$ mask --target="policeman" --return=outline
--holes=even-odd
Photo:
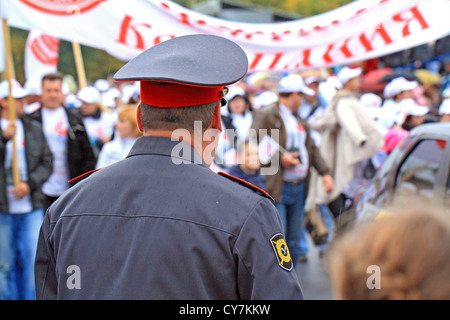
[[[188,35],[165,41],[147,50],[130,61],[114,75],[115,81],[141,81],[141,101],[137,114],[138,125],[143,134],[136,142],[126,159],[85,176],[55,202],[47,212],[40,234],[35,269],[37,299],[303,299],[303,294],[283,235],[280,221],[272,200],[267,193],[230,176],[215,173],[208,168],[214,158],[215,148],[221,128],[221,116],[220,109],[227,86],[241,80],[247,72],[248,62],[244,51],[232,41],[212,35]]]

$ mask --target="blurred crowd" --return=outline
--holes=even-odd
[[[450,57],[426,64],[414,62],[409,68],[388,66],[386,60],[375,59],[350,66],[342,66],[284,73],[251,72],[242,81],[230,87],[225,97],[227,103],[222,109],[222,132],[217,146],[215,162],[210,168],[215,171],[225,171],[272,193],[269,179],[259,172],[262,167],[260,150],[250,140],[251,129],[265,129],[254,124],[257,118],[259,124],[269,122],[264,113],[275,105],[294,105],[288,110],[295,110],[294,118],[280,109],[281,117],[286,126],[287,138],[284,144],[279,141],[281,149],[296,146],[301,149],[289,149],[288,154],[297,156],[287,168],[297,168],[291,171],[285,169],[283,175],[284,189],[296,181],[307,181],[306,189],[301,191],[302,203],[306,211],[306,218],[312,218],[308,213],[317,209],[328,229],[332,228],[334,220],[351,202],[356,189],[368,183],[389,153],[416,127],[424,123],[450,121]],[[4,80],[0,85],[0,101],[2,112],[0,151],[2,158],[1,174],[7,183],[0,193],[0,211],[11,215],[0,215],[0,250],[7,248],[16,251],[11,239],[20,239],[13,232],[23,232],[21,239],[33,247],[43,212],[61,194],[70,187],[67,181],[87,171],[104,167],[125,158],[137,138],[142,135],[136,125],[136,107],[140,100],[139,83],[116,83],[110,79],[98,79],[80,89],[74,86],[70,76],[55,74],[43,79],[29,79],[23,86],[14,79],[12,91],[18,119],[34,119],[41,123],[48,147],[38,133],[28,137],[32,130],[27,120],[11,125],[8,106],[9,84]],[[304,224],[302,232],[287,240],[296,262],[306,260],[308,245],[305,239],[306,225],[301,217],[298,228]],[[21,279],[31,287],[20,295],[17,290],[5,289],[11,282],[0,271],[0,299],[25,299],[33,297],[31,279]],[[12,184],[12,147],[8,143],[14,135],[17,140],[21,181],[30,181],[27,185],[17,188]],[[35,213],[34,224],[21,231],[16,229],[25,222],[17,220],[17,213]],[[317,163],[308,163],[307,158],[315,153],[318,149],[329,171]],[[21,264],[30,270],[34,252],[28,252]],[[341,165],[349,155],[359,159],[349,168]],[[41,206],[35,206],[37,199],[44,199]],[[285,216],[284,226],[292,222]],[[353,149],[350,140],[354,141],[358,149]],[[329,176],[333,180],[317,180]],[[326,246],[327,240],[316,243]],[[292,139],[303,139],[301,144]],[[314,147],[308,144],[311,137]]]

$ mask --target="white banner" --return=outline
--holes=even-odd
[[[26,42],[24,60],[25,75],[26,79],[40,79],[44,74],[57,71],[58,58],[59,52],[59,40],[56,38],[48,35],[36,30],[32,30],[29,34]]]
[[[234,41],[246,51],[249,61],[250,71],[282,71],[297,70],[346,64],[384,55],[432,41],[450,34],[450,24],[447,19],[450,8],[450,0],[360,0],[326,13],[305,19],[279,23],[245,23],[228,21],[197,13],[169,1],[153,0],[58,0],[2,0],[4,8],[3,13],[11,26],[29,30],[35,29],[59,38],[102,49],[123,60],[129,60],[144,50],[167,39],[193,33],[202,33],[219,35]]]

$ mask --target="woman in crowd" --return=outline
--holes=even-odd
[[[111,141],[106,143],[103,147],[98,157],[97,168],[102,168],[125,158],[133,145],[136,139],[142,135],[137,126],[136,117],[136,106],[132,105],[125,105],[120,108],[116,125],[116,137]]]

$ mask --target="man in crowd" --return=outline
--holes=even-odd
[[[64,192],[70,187],[68,181],[84,173],[95,169],[96,159],[92,150],[86,130],[81,117],[72,110],[63,106],[64,96],[62,89],[63,80],[63,76],[58,73],[46,74],[42,79],[41,102],[41,107],[30,115],[31,118],[41,123],[46,137],[54,158],[54,164],[52,174],[42,187],[44,193],[46,197],[46,203],[44,207],[46,209]]]
[[[34,261],[39,230],[43,220],[43,213],[44,197],[41,191],[41,186],[48,178],[52,171],[52,155],[47,143],[40,124],[29,119],[24,113],[26,91],[14,80],[11,92],[14,99],[14,117],[15,121],[11,121],[8,101],[9,91],[9,81],[3,81],[0,85],[1,124],[0,131],[0,300],[35,300],[34,269]],[[16,171],[14,163],[17,163],[17,169],[18,175],[12,173]]]
[[[258,111],[255,115],[252,126],[253,132],[257,133],[259,142],[263,137],[262,132],[266,132],[279,144],[280,148],[271,161],[281,164],[275,174],[266,175],[266,189],[275,199],[275,205],[281,218],[292,258],[295,265],[299,259],[304,259],[306,254],[307,246],[301,247],[300,240],[305,229],[302,227],[305,215],[304,211],[308,188],[311,165],[323,176],[323,183],[326,190],[331,191],[333,187],[333,181],[314,141],[311,137],[308,124],[298,116],[299,109],[302,103],[304,94],[313,95],[312,90],[306,87],[300,75],[292,74],[281,79],[278,87],[279,97],[277,102]]]

